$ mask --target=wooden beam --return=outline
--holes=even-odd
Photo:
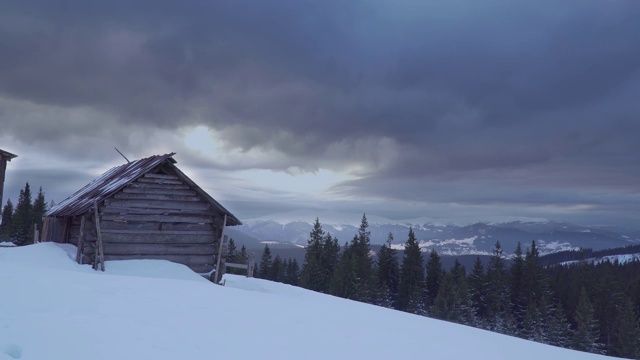
[[[76,263],[81,263],[82,254],[84,242],[85,220],[85,216],[81,216],[80,232],[77,246]]]
[[[105,255],[105,260],[109,261],[114,260],[134,260],[139,259],[162,260],[166,260],[178,263],[187,265],[194,264],[211,264],[213,267],[212,261],[212,257],[209,255],[169,255],[166,254],[162,255]]]
[[[136,200],[148,200],[165,201],[188,202],[198,202],[202,201],[202,198],[195,196],[175,195],[165,194],[135,193],[127,193],[119,192],[113,196],[114,199],[121,200],[127,199]]]
[[[105,269],[105,263],[104,265],[105,260],[104,255],[100,225],[100,219],[97,201],[94,201],[94,209],[95,223],[97,234],[97,239],[98,251],[95,257],[94,267],[97,271],[98,261],[100,261],[101,269],[104,273]]]
[[[111,243],[132,243],[165,244],[207,244],[212,245],[214,244],[211,233],[201,234],[203,233],[188,233],[184,232],[164,233],[165,232],[154,234],[138,233],[134,234],[128,233],[110,233],[103,229],[103,241]]]
[[[135,208],[158,209],[202,210],[206,210],[210,211],[211,207],[209,203],[204,202],[182,201],[160,200],[123,199],[108,199],[104,201],[106,207]]]
[[[171,189],[143,188],[145,187],[126,187],[122,189],[122,192],[126,193],[149,194],[172,195],[195,196],[196,192],[193,190]]]
[[[157,189],[178,190],[188,190],[189,186],[185,184],[165,184],[145,183],[141,183],[135,182],[128,185],[128,188],[134,188],[153,189]]]
[[[33,243],[36,244],[40,242],[39,236],[39,232],[37,224],[34,223],[34,236]]]
[[[138,235],[176,235],[183,236],[202,235],[206,235],[200,237],[215,235],[215,230],[195,230],[191,231],[187,230],[126,230],[106,229],[102,229],[102,234],[115,234]],[[213,243],[210,239],[208,243]]]
[[[178,244],[174,243],[168,244],[129,243],[116,243],[104,242],[103,245],[105,256],[114,255],[199,255],[213,256],[216,250],[212,244]],[[88,248],[84,253],[94,254],[96,249]]]
[[[101,228],[104,232],[105,229],[122,230],[158,230],[189,231],[216,231],[212,224],[208,223],[207,224],[193,223],[166,223],[156,222],[112,221],[108,221],[103,218],[101,222]],[[215,238],[217,238],[216,234]]]
[[[214,284],[218,284],[222,277],[220,264],[221,266],[221,260],[223,252],[222,250],[224,245],[224,233],[226,225],[227,219],[227,214],[225,214],[224,217],[221,234],[219,242],[219,249],[217,257],[216,266],[216,270],[214,278]]]
[[[105,214],[103,217],[104,220],[111,221],[126,221],[149,222],[185,223],[212,223],[213,221],[212,217],[202,216],[190,216],[168,215],[149,215],[125,214],[127,215],[119,214]]]
[[[109,206],[101,208],[101,214],[106,215],[108,214],[113,215],[153,215],[176,216],[198,216],[207,217],[211,216],[211,211],[207,210],[187,209],[158,209],[137,207],[135,208],[121,207]]]
[[[248,269],[248,265],[247,264],[229,263],[225,263],[226,267],[242,269]]]
[[[146,178],[150,178],[167,179],[180,180],[178,179],[180,178],[175,175],[162,174],[154,173],[147,173],[143,176]]]
[[[172,179],[154,178],[142,177],[136,180],[136,181],[140,183],[153,184],[160,184],[179,185],[184,185],[184,183],[178,179]]]

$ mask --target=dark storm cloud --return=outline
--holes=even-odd
[[[220,133],[226,150],[260,149],[285,154],[280,160],[250,166],[284,170],[291,166],[313,171],[319,168],[350,169],[364,178],[343,184],[334,191],[396,199],[430,201],[457,201],[473,204],[515,203],[529,204],[545,197],[544,203],[581,204],[587,193],[563,192],[567,188],[639,192],[638,155],[640,68],[640,1],[427,1],[198,1],[6,1],[0,7],[0,96],[12,105],[16,102],[89,112],[75,122],[57,116],[66,126],[33,132],[42,119],[28,116],[29,106],[0,114],[4,130],[26,140],[94,136],[97,127],[106,138],[119,139],[118,146],[133,147],[134,139],[125,135],[130,124],[170,130],[186,125],[206,124]],[[461,192],[449,186],[423,195],[419,189],[471,178],[485,184],[477,189],[466,183]],[[65,142],[70,148],[78,144],[77,139]],[[398,191],[397,182],[407,185]]]

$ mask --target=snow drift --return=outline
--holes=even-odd
[[[213,285],[184,266],[157,260],[116,261],[106,262],[106,273],[96,272],[86,265],[78,265],[73,260],[74,246],[44,243],[27,247],[0,249],[0,359],[59,359],[72,360],[99,359],[303,359],[399,359],[429,356],[434,359],[593,359],[605,357],[563,349],[338,298],[286,285],[238,276],[226,276],[226,287]]]

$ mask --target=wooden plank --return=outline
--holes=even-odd
[[[223,252],[222,249],[225,244],[226,246],[225,241],[227,238],[224,234],[225,229],[227,220],[227,216],[225,213],[222,227],[221,236],[219,240],[219,249],[217,257],[216,270],[214,281],[215,284],[218,284],[221,279],[223,274],[221,270],[221,260]]]
[[[248,269],[248,265],[246,264],[230,263],[226,263],[226,267],[242,269]]]
[[[34,237],[33,242],[34,244],[38,244],[40,242],[39,237],[39,232],[37,224],[34,223]]]
[[[138,230],[160,230],[162,224],[155,222],[134,222],[114,221],[110,221],[103,218],[101,224],[101,228],[103,231],[110,230],[129,230],[133,231]]]
[[[152,173],[147,173],[143,176],[146,178],[150,178],[167,179],[172,179],[179,180],[179,177],[175,175],[164,174]]]
[[[189,216],[167,215],[144,215],[130,214],[132,215],[124,214],[105,214],[103,217],[104,220],[111,221],[132,221],[145,222],[143,221],[152,222],[161,222],[176,223],[180,222],[187,223],[213,223],[213,217],[203,216]]]
[[[193,196],[197,194],[194,190],[168,189],[149,188],[139,187],[126,187],[122,189],[122,192],[127,193],[157,194],[168,195],[172,195]]]
[[[48,232],[49,230],[49,226],[50,218],[48,217],[43,217],[42,220],[43,220],[42,237],[42,241],[45,242],[49,241],[50,237]]]
[[[127,193],[119,192],[113,196],[114,199],[121,200],[127,199],[136,200],[147,200],[166,201],[189,202],[199,202],[203,200],[200,197],[196,196],[172,195],[162,194],[134,193]]]
[[[129,230],[103,229],[101,234],[117,234],[140,235],[178,235],[187,236],[194,235],[211,236],[211,242],[213,242],[213,237],[215,234],[215,230],[195,230],[191,231],[185,230]]]
[[[178,263],[187,265],[192,264],[205,264],[212,263],[212,256],[206,255],[105,255],[105,259],[108,261],[113,260],[130,260],[141,259],[162,260],[166,260]]]
[[[146,234],[144,233],[133,234],[129,233],[111,233],[106,230],[102,232],[104,242],[115,243],[138,243],[161,244],[165,243],[170,244],[214,244],[214,237],[210,234],[188,234],[183,232],[169,233]]]
[[[218,231],[209,223],[204,224],[194,223],[171,223],[149,222],[137,222],[131,221],[127,222],[123,221],[107,221],[103,218],[101,222],[101,228],[104,232],[105,229],[122,230],[129,230],[133,232],[137,231],[152,230],[161,230],[184,231]]]
[[[77,249],[76,260],[77,263],[81,263],[81,257],[83,249],[84,241],[85,220],[85,216],[82,216],[81,219],[80,229],[79,238],[77,245]]]
[[[100,269],[104,272],[104,251],[102,245],[102,235],[100,232],[100,214],[98,214],[98,202],[94,200],[93,205],[93,213],[95,217],[96,230],[98,234],[98,252],[96,255],[93,265],[96,270],[98,270],[98,263],[100,263]]]
[[[119,214],[124,215],[128,214],[135,215],[154,215],[177,216],[194,216],[211,217],[212,215],[211,211],[207,210],[185,209],[162,209],[140,208],[136,208],[118,207],[111,206],[107,207],[103,207],[101,210],[101,214]]]
[[[104,242],[103,245],[105,256],[114,255],[208,255],[212,260],[215,250],[213,244],[150,244],[128,243],[114,243]],[[84,252],[88,254],[94,254],[97,249],[89,247]]]
[[[158,189],[179,190],[188,190],[189,186],[185,184],[166,184],[144,183],[132,183],[127,186],[127,188],[133,188],[154,189]]]
[[[161,201],[155,200],[125,199],[107,199],[105,202],[106,207],[136,208],[161,209],[171,209],[210,210],[211,207],[209,203],[198,201],[200,202],[186,201],[170,201],[165,200]]]
[[[180,185],[184,185],[184,184],[181,180],[177,179],[152,178],[142,177],[136,180],[136,181],[140,183],[157,184],[165,184]]]

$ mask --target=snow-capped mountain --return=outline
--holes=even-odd
[[[384,244],[390,232],[394,237],[394,247],[401,249],[411,226],[424,251],[434,249],[444,255],[463,255],[490,254],[496,242],[500,241],[505,253],[510,255],[514,250],[519,241],[525,248],[534,239],[543,254],[572,249],[585,248],[601,249],[624,246],[640,242],[640,235],[636,233],[621,233],[608,229],[582,226],[536,218],[508,217],[489,217],[482,219],[434,219],[425,217],[413,219],[395,220],[367,214],[372,244]],[[362,214],[326,212],[300,211],[247,220],[235,230],[262,241],[272,241],[287,242],[300,245],[306,244],[313,223],[318,217],[325,231],[330,233],[342,243],[351,240],[358,230]]]

